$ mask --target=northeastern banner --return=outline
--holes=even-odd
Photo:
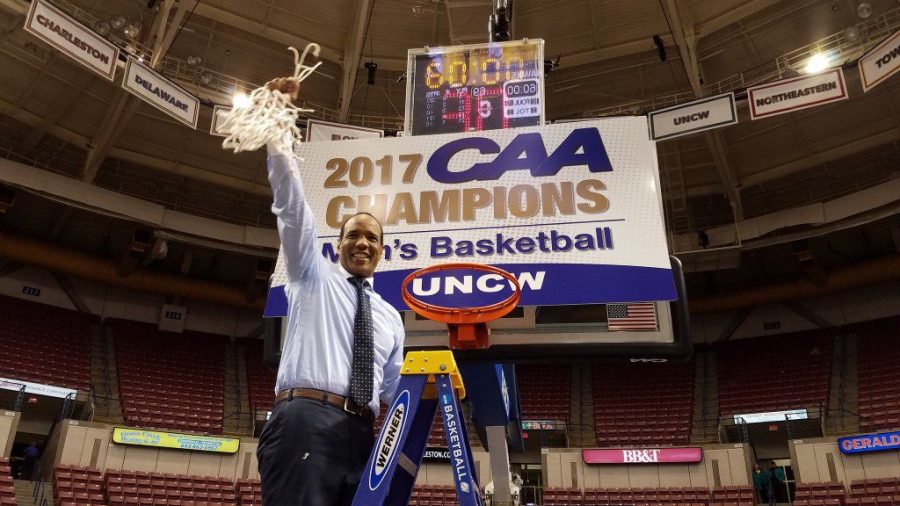
[[[400,297],[402,280],[413,270],[441,263],[468,262],[495,265],[516,275],[522,287],[522,305],[544,305],[673,300],[677,297],[669,261],[663,221],[655,144],[649,140],[647,119],[631,117],[484,132],[302,144],[299,150],[300,172],[310,208],[316,216],[321,253],[329,260],[337,263],[337,241],[342,220],[359,211],[371,212],[385,225],[384,257],[375,276],[374,289],[401,311],[406,309]],[[282,317],[286,312],[284,263],[279,258],[265,315]]]

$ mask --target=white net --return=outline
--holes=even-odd
[[[299,108],[293,104],[291,96],[278,90],[270,90],[268,86],[263,86],[252,91],[247,104],[234,107],[223,123],[222,130],[229,134],[222,144],[223,149],[232,149],[236,153],[243,151],[254,151],[271,142],[280,153],[290,156],[294,154],[294,143],[299,142],[300,132],[296,124],[300,114],[312,110]],[[292,78],[298,85],[316,70],[321,62],[309,67],[303,63],[310,50],[317,57],[321,48],[316,44],[308,44],[301,56],[294,47],[287,48],[294,53],[295,70]]]

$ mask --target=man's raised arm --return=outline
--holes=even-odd
[[[324,261],[317,249],[317,230],[315,218],[306,200],[297,162],[295,157],[282,154],[269,143],[267,164],[269,181],[273,194],[272,212],[277,218],[279,234],[286,263],[288,278],[291,283],[310,279],[318,274],[318,270]],[[280,78],[267,83],[269,89],[282,91],[296,100],[299,90],[299,85],[295,80],[288,78]]]

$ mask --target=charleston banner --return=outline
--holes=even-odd
[[[647,118],[628,117],[486,132],[330,142],[305,143],[300,146],[300,172],[310,208],[316,216],[321,253],[336,264],[339,228],[345,218],[359,211],[370,211],[385,225],[384,256],[375,275],[374,289],[398,309],[407,310],[400,297],[402,280],[413,270],[440,263],[466,262],[496,265],[516,275],[522,287],[522,305],[544,305],[673,300],[677,298],[666,244],[655,146],[648,137]],[[279,258],[265,315],[282,317],[286,312],[284,263]],[[464,286],[489,286],[477,280]]]

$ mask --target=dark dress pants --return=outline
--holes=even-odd
[[[339,408],[316,401],[304,399],[293,399],[278,403],[260,436],[257,453],[264,506],[350,506],[374,443],[373,426],[369,420],[346,412]]]

